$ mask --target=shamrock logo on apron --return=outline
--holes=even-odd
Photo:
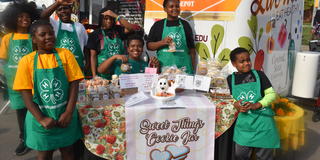
[[[65,48],[69,49],[73,54],[75,50],[75,45],[74,47],[75,43],[75,41],[71,38],[66,38],[66,37],[62,39],[61,42],[61,48]]]
[[[182,35],[178,32],[171,32],[167,35],[173,39],[175,43],[177,48],[178,48],[182,45],[182,41],[181,38],[182,40]]]
[[[236,98],[239,100],[244,100],[252,103],[254,99],[256,94],[252,91],[247,92],[249,93],[241,92],[241,94]]]
[[[114,54],[119,53],[120,49],[120,48],[119,44],[115,43],[109,43],[108,45],[109,53],[111,56],[116,55]]]
[[[63,98],[64,94],[62,89],[61,88],[61,81],[57,79],[53,79],[50,83],[50,80],[46,79],[43,79],[40,84],[40,90],[41,88],[40,94],[41,98],[46,102],[52,101],[51,102],[54,104],[56,104],[56,102],[61,100]]]
[[[16,46],[13,51],[15,52],[12,54],[12,57],[15,63],[18,63],[22,57],[27,54],[28,52],[29,54],[29,49],[27,47],[23,46],[22,47],[20,46]],[[22,56],[20,55],[24,55]]]

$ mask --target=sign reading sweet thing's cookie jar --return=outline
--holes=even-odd
[[[190,159],[212,160],[214,157],[214,144],[215,112],[215,108],[205,96],[200,95],[196,96],[190,92],[185,91],[179,94],[170,91],[170,87],[167,85],[168,81],[165,77],[160,77],[153,89],[156,90],[151,95],[152,99],[134,107],[126,107],[126,127],[127,157],[131,160],[139,160],[143,159],[154,160],[179,160]],[[170,98],[171,93],[172,94],[174,98]]]

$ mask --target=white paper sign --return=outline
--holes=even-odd
[[[144,101],[150,98],[148,96],[143,93],[145,92],[138,92],[138,93],[131,95],[127,100],[126,98],[125,107],[129,107]]]
[[[140,84],[138,88],[140,90],[138,91],[143,91],[147,92],[151,91],[152,83],[158,79],[158,74],[143,74],[142,78],[139,80]]]
[[[176,84],[177,82],[178,88],[189,89],[191,90],[194,89],[194,76],[182,75],[176,75],[175,82]]]
[[[205,76],[195,75],[194,80],[194,89],[202,91],[204,91],[208,92],[210,87],[211,79],[210,77]]]
[[[154,80],[158,78],[158,75],[156,74],[146,74],[141,73],[137,74],[123,74],[119,76],[120,82],[120,88],[123,89],[134,88],[138,88],[140,92],[141,91],[150,91],[151,89],[152,84]]]

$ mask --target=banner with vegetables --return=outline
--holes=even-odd
[[[259,70],[263,70],[271,81],[275,90],[283,95],[287,95],[291,87],[296,52],[300,50],[302,34],[303,6],[303,0],[243,0],[241,1],[231,1],[235,4],[224,8],[222,7],[211,10],[197,10],[196,7],[187,7],[183,5],[187,2],[181,1],[181,17],[186,19],[194,30],[194,37],[197,53],[200,59],[216,59],[225,66],[232,67],[229,58],[231,50],[237,47],[243,47],[249,50],[254,69]],[[158,4],[155,10],[155,4],[156,0],[147,0],[146,3],[145,31],[148,33],[154,22],[160,18],[165,18],[165,13]],[[212,17],[216,17],[216,13],[221,12],[232,13],[232,18],[219,18],[213,19],[197,18],[184,15],[187,11],[191,16],[195,11],[208,14]],[[152,16],[146,16],[154,12],[158,14]],[[198,1],[195,0],[193,5],[199,5]],[[221,0],[220,4],[227,3],[227,1]],[[207,1],[201,1],[201,3],[207,3]]]

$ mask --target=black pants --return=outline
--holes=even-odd
[[[242,146],[236,143],[235,144],[235,150],[236,160],[249,160],[251,157],[253,152],[254,154],[255,152],[255,156],[257,160],[272,160],[274,159],[273,156],[274,149],[270,148],[258,148],[252,147]]]
[[[214,154],[215,160],[235,160],[235,144],[233,141],[234,129],[235,123],[233,123],[233,124],[228,130],[215,140],[215,150]]]
[[[25,129],[24,125],[27,111],[27,108],[22,108],[24,109],[17,109],[16,111],[17,119],[19,127],[19,132],[20,130],[19,136],[20,140],[24,141],[24,127]]]

